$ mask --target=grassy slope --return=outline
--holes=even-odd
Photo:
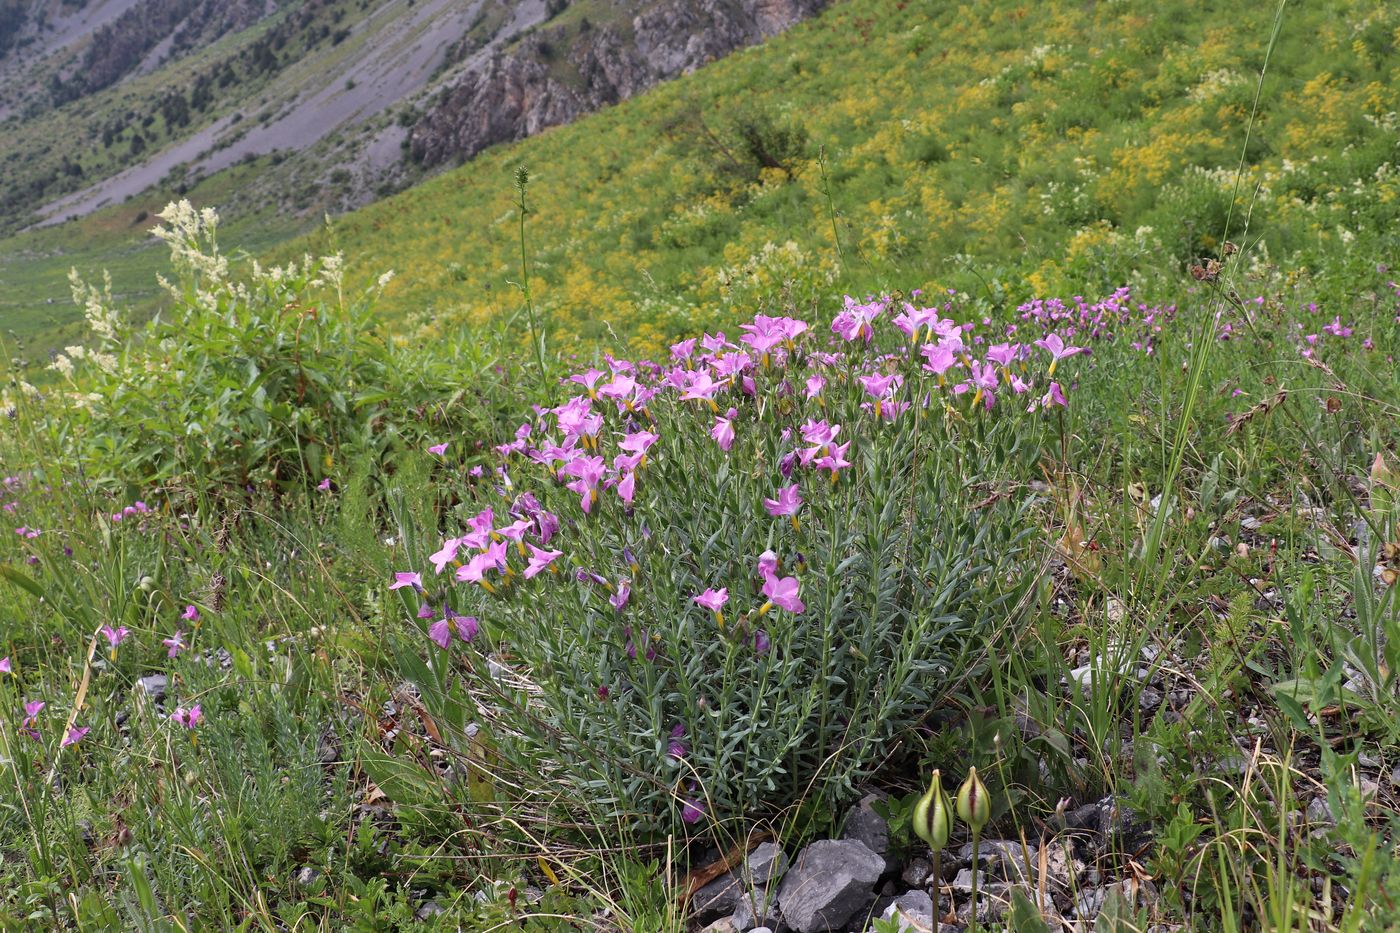
[[[386,313],[430,317],[433,329],[479,320],[517,307],[518,249],[509,173],[520,162],[533,171],[531,243],[539,295],[554,317],[554,337],[596,338],[613,329],[649,351],[694,325],[729,319],[788,291],[798,304],[836,290],[951,285],[1013,298],[1059,290],[1093,290],[1158,274],[1158,293],[1181,279],[1182,263],[1219,245],[1274,10],[1193,0],[1162,16],[1148,3],[1013,5],[1000,0],[930,6],[886,0],[855,0],[770,42],[587,120],[487,154],[456,171],[338,221],[335,239],[365,275],[396,269]],[[1250,237],[1262,235],[1270,258],[1343,279],[1394,246],[1397,182],[1382,166],[1392,158],[1400,60],[1393,52],[1400,11],[1345,1],[1288,9],[1249,146],[1241,208],[1257,186]],[[795,182],[774,171],[746,177],[724,166],[705,130],[724,141],[731,122],[745,113],[807,130],[811,157],[823,146],[845,259],[838,263],[821,170],[814,157],[797,162]]]

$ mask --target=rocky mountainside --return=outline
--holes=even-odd
[[[820,10],[826,0],[762,0],[756,3],[725,0],[662,0],[648,3],[614,3],[600,23],[582,14],[538,30],[515,45],[468,66],[438,97],[410,131],[410,147],[414,157],[429,166],[469,157],[495,143],[519,138],[571,120],[581,114],[626,99],[661,81],[693,70],[707,62],[771,36]]]
[[[235,166],[261,161],[252,181],[241,181],[229,195],[233,212],[267,209],[308,216],[348,209],[416,182],[435,169],[468,159],[486,147],[566,122],[779,32],[825,6],[824,0],[268,0],[0,0],[0,231],[65,221],[156,188],[176,195]]]

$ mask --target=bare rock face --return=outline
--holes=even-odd
[[[529,35],[510,49],[466,70],[453,86],[446,89],[411,129],[409,143],[413,157],[428,166],[469,158],[492,144],[519,139],[549,127],[566,123],[585,113],[627,99],[661,81],[684,74],[737,49],[760,42],[817,13],[828,0],[619,0],[619,6],[635,10],[629,20],[587,26],[547,27]]]

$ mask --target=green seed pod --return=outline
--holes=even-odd
[[[915,833],[935,851],[940,851],[947,843],[953,824],[952,802],[942,786],[940,770],[934,770],[928,791],[920,798],[913,811],[912,822]]]
[[[990,818],[990,802],[987,789],[978,777],[975,767],[972,767],[958,793],[957,804],[957,814],[969,827],[973,833],[979,833]]]

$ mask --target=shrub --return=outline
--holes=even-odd
[[[736,343],[722,334],[676,344],[669,365],[608,358],[609,369],[574,374],[565,385],[582,393],[533,417],[504,448],[508,516],[486,510],[449,536],[430,562],[471,586],[447,588],[429,570],[399,578],[411,608],[439,648],[417,677],[429,702],[451,707],[454,640],[483,642],[494,663],[470,665],[472,694],[495,694],[473,713],[495,749],[540,781],[565,781],[569,806],[603,821],[657,831],[772,815],[800,801],[820,811],[839,803],[967,679],[985,669],[986,638],[996,626],[1016,619],[1018,601],[1037,576],[1028,558],[1030,496],[1019,491],[1039,466],[1045,407],[1063,398],[1046,373],[1026,371],[1039,351],[1015,343],[989,348],[986,363],[971,358],[974,336],[933,309],[908,309],[895,321],[920,339],[909,341],[878,322],[892,303],[848,301],[832,327],[844,338],[829,350],[798,320],[757,316]]]
[[[391,352],[372,326],[369,303],[377,289],[348,302],[342,290],[340,256],[326,256],[267,270],[254,263],[246,281],[235,277],[216,243],[217,215],[182,202],[168,206],[155,233],[170,246],[177,281],[161,280],[172,301],[144,333],[135,330],[115,306],[110,290],[83,283],[73,271],[74,298],[83,308],[96,345],[69,347],[53,364],[75,389],[74,405],[56,413],[49,426],[73,442],[67,449],[89,478],[104,486],[168,484],[219,493],[250,487],[281,490],[320,482],[345,446],[382,455],[385,445],[384,418],[402,398],[403,383]]]

